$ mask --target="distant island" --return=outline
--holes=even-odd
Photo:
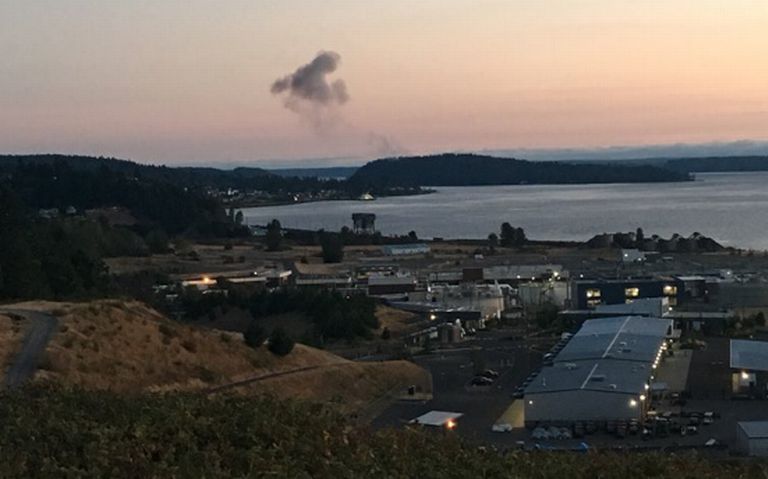
[[[593,184],[616,183],[673,182],[691,181],[692,177],[687,173],[652,165],[596,164],[578,164],[558,162],[539,162],[470,154],[442,154],[427,156],[394,158],[377,160],[364,165],[351,176],[350,182],[360,185],[476,186],[497,185],[546,184]]]
[[[663,165],[663,167],[677,172],[684,173],[735,172],[753,172],[768,171],[768,156],[741,156],[739,157],[710,157],[669,159]]]

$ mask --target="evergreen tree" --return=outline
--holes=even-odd
[[[320,243],[322,250],[322,255],[324,263],[338,263],[342,261],[344,256],[344,245],[341,236],[336,234],[321,232],[320,235]]]
[[[262,326],[255,321],[251,321],[244,333],[244,340],[247,345],[252,348],[255,349],[259,348],[264,342],[266,340],[267,336],[266,332]]]
[[[273,219],[267,226],[267,230],[265,238],[266,245],[267,251],[278,251],[281,247],[282,239],[281,224],[277,219]]]
[[[278,327],[273,330],[269,338],[269,351],[278,356],[286,356],[291,352],[294,346],[294,342],[282,328]]]

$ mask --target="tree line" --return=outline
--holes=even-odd
[[[294,338],[319,346],[329,341],[350,340],[357,338],[372,339],[374,330],[379,327],[375,300],[364,295],[344,295],[337,291],[320,288],[310,288],[304,289],[284,287],[272,291],[264,290],[249,291],[222,278],[217,280],[217,287],[226,294],[203,294],[195,288],[188,288],[182,291],[179,298],[179,303],[185,319],[194,321],[203,318],[215,319],[217,311],[239,308],[249,312],[253,323],[259,325],[261,319],[276,315],[293,312],[304,313],[314,326],[312,336],[307,338]]]
[[[538,162],[470,154],[443,154],[437,155],[377,160],[365,165],[355,172],[349,181],[362,185],[460,186],[485,185],[622,183],[687,181],[692,178],[686,173],[652,165],[639,165],[572,163],[542,161]]]

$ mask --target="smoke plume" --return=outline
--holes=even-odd
[[[338,53],[330,51],[320,51],[312,61],[299,67],[292,73],[275,80],[272,84],[270,90],[273,95],[282,97],[285,107],[298,114],[301,120],[311,125],[318,136],[343,141],[348,145],[356,145],[374,155],[395,156],[406,151],[396,140],[390,137],[362,129],[358,126],[349,124],[344,121],[340,107],[349,101],[349,96],[345,82],[341,79],[329,80],[329,76],[339,68],[342,59]]]
[[[271,85],[271,92],[275,95],[285,95],[285,106],[290,109],[300,114],[304,113],[309,109],[329,109],[345,103],[349,100],[346,85],[342,79],[337,79],[329,83],[327,76],[337,70],[341,60],[340,54],[324,51],[319,53],[311,62],[298,68],[296,71],[277,80]]]

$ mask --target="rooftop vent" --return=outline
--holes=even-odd
[[[569,370],[573,370],[578,368],[577,364],[575,363],[565,363],[564,367]]]
[[[615,384],[611,384],[610,383],[609,388],[613,390],[617,389],[617,385]]]
[[[599,375],[594,375],[591,377],[591,381],[597,382],[601,382],[605,380],[606,378],[606,376],[601,374]]]

